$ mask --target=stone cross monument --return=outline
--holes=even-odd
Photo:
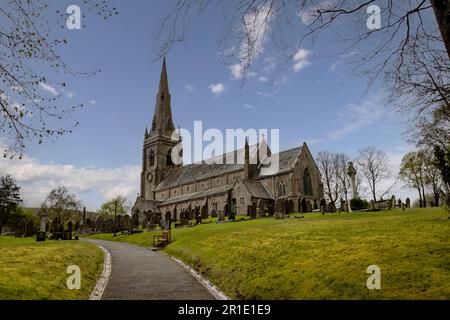
[[[40,231],[42,232],[46,232],[46,226],[47,214],[46,210],[41,210],[40,215]]]
[[[353,165],[353,162],[349,162],[347,172],[351,180],[352,192],[352,199],[358,199],[359,197],[357,190],[356,183],[356,174],[357,172]]]

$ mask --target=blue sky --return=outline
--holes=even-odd
[[[276,78],[260,69],[242,88],[241,82],[235,79],[229,67],[219,61],[218,34],[222,31],[219,14],[213,10],[210,14],[194,19],[189,29],[187,42],[174,47],[167,57],[169,84],[172,97],[172,109],[175,125],[192,130],[194,120],[202,120],[204,128],[217,128],[223,130],[227,128],[280,128],[280,150],[296,147],[306,140],[314,154],[324,150],[346,153],[355,158],[359,149],[371,145],[384,150],[389,155],[395,172],[403,153],[411,148],[405,141],[405,117],[396,113],[393,106],[386,104],[383,89],[376,86],[367,92],[366,78],[355,76],[348,62],[358,56],[358,52],[348,52],[348,56],[330,54],[326,39],[314,46],[303,46],[309,55],[301,61],[307,61],[300,70],[294,70],[295,61],[291,61]],[[119,15],[107,20],[90,18],[85,21],[86,27],[79,30],[61,30],[70,42],[61,52],[68,64],[78,71],[90,71],[100,68],[101,72],[90,78],[79,77],[70,79],[64,95],[57,101],[60,106],[82,102],[87,106],[73,117],[81,124],[72,134],[65,136],[53,143],[29,144],[24,160],[1,160],[0,173],[11,173],[23,188],[25,204],[35,206],[40,204],[49,190],[62,184],[67,185],[92,211],[110,197],[121,194],[134,201],[138,189],[144,129],[152,119],[161,65],[161,61],[155,59],[153,37],[160,18],[169,9],[169,2],[163,1],[110,1],[110,5],[118,8]],[[61,6],[62,10],[78,1],[56,1],[52,5]],[[277,64],[277,58],[263,52],[259,58]],[[275,82],[263,82],[265,76],[274,78]],[[212,92],[212,85],[220,92]]]

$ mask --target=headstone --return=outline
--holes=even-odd
[[[356,176],[357,172],[353,165],[353,162],[349,162],[348,165],[347,174],[349,175],[351,183],[352,191],[352,199],[358,199],[359,197],[357,190],[356,180]]]
[[[15,230],[14,236],[17,238],[22,238],[24,233],[23,230],[23,228],[21,227],[17,227]]]
[[[406,208],[410,208],[410,198],[406,198]]]
[[[401,208],[404,212],[405,208],[405,204],[403,202],[401,205]]]
[[[96,221],[96,229],[94,229],[98,232],[103,232],[105,228],[104,220],[102,216],[99,216]]]
[[[325,206],[322,205],[320,208],[320,211],[323,216],[325,213]]]
[[[256,219],[257,212],[256,203],[254,202],[252,202],[252,205],[250,207],[250,218],[252,219]]]
[[[68,229],[64,231],[63,234],[63,240],[72,240],[72,231]]]
[[[29,221],[26,222],[24,229],[24,235],[25,237],[29,237],[33,236],[34,232],[34,227],[33,222],[29,220]]]
[[[392,201],[390,200],[388,201],[387,202],[387,209],[390,210],[392,209]]]
[[[36,240],[37,242],[41,242],[46,240],[46,232],[44,231],[39,231],[37,234]]]
[[[218,221],[222,221],[225,220],[225,213],[223,211],[219,211],[218,216]]]
[[[106,218],[105,225],[104,229],[106,233],[111,233],[115,230],[113,230],[114,226],[114,223],[112,218],[108,218],[107,220]]]
[[[312,207],[310,201],[305,202],[307,203],[307,212],[312,212]]]

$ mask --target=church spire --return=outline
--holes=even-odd
[[[149,133],[150,137],[163,135],[170,137],[175,128],[173,123],[171,109],[170,95],[168,83],[167,70],[165,57],[164,56],[160,78],[159,89],[157,95],[155,109],[151,129]]]

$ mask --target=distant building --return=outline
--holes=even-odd
[[[154,115],[150,131],[146,129],[144,138],[140,192],[131,212],[140,217],[140,221],[179,220],[182,213],[192,218],[200,213],[205,217],[213,215],[248,214],[253,210],[259,214],[296,211],[307,212],[318,208],[323,192],[319,171],[306,143],[299,147],[279,153],[279,171],[275,174],[265,175],[261,172],[258,151],[264,142],[250,147],[247,142],[244,148],[233,152],[237,155],[244,153],[245,164],[205,164],[173,165],[171,157],[172,150],[181,140],[173,141],[171,137],[175,129],[172,118],[171,103],[165,59],[161,74]],[[253,157],[257,157],[256,161],[249,161]],[[266,148],[269,155],[271,150]]]

